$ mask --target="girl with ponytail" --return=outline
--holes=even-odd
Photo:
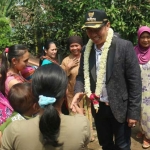
[[[4,122],[5,122],[8,117],[11,116],[13,110],[7,99],[8,93],[11,87],[16,84],[26,82],[26,81],[22,76],[20,72],[25,68],[28,62],[29,56],[28,48],[26,46],[22,45],[14,45],[7,48],[5,49],[2,54],[1,68],[0,73],[1,77],[0,78],[0,125]]]
[[[2,56],[1,68],[1,72],[0,72],[2,77],[0,79],[0,91],[1,91],[3,95],[7,97],[8,93],[8,92],[13,85],[17,83],[21,83],[26,81],[22,76],[20,72],[26,67],[28,62],[29,56],[28,48],[26,46],[22,45],[14,45],[7,48],[6,47],[5,51],[3,51]]]

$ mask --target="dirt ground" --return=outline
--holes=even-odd
[[[132,128],[132,132],[131,143],[131,150],[144,150],[142,147],[142,139],[138,139],[137,140],[136,135],[139,131],[139,129],[138,125],[134,128]],[[99,145],[96,133],[96,131],[94,128],[94,135],[96,138],[94,142],[90,142],[88,146],[88,150],[102,150],[101,146]],[[150,150],[150,148],[146,149],[149,150]]]

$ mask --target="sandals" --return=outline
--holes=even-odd
[[[144,138],[142,147],[145,148],[149,148],[150,146],[150,140],[148,140],[145,136]]]

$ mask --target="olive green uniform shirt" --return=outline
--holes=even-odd
[[[64,143],[62,147],[55,148],[51,146],[44,146],[43,143],[43,139],[39,129],[39,121],[40,117],[38,116],[32,119],[19,121],[14,122],[9,125],[4,131],[2,138],[2,143],[1,150],[79,150],[86,145],[87,145],[90,140],[90,127],[88,119],[85,116],[78,114],[74,116],[64,115],[62,113],[61,117],[60,134],[58,139],[59,141]]]

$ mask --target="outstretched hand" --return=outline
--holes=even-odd
[[[76,107],[74,106],[78,106],[78,104],[85,94],[86,93],[80,92],[82,93],[76,93],[74,97],[73,98],[70,108],[73,112],[77,113]]]
[[[75,104],[73,105],[75,110],[76,110],[76,113],[85,115],[84,108],[80,108],[77,104]]]

